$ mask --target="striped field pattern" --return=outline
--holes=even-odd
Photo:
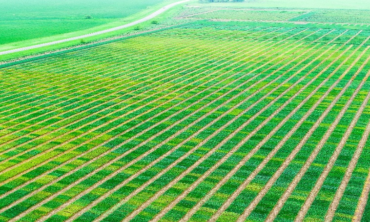
[[[198,22],[78,50],[74,50],[0,68],[0,221],[370,221],[370,30],[352,29],[334,29],[302,25],[266,24],[259,26],[252,22]]]

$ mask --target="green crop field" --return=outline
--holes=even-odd
[[[231,10],[218,10],[208,13],[195,15],[194,17],[196,18],[203,19],[214,19],[235,20],[239,20],[270,21],[287,21],[295,18],[296,17],[301,16],[306,13],[304,11],[276,10],[263,10],[265,11],[257,10],[235,10],[231,12],[229,11]]]
[[[298,21],[317,22],[338,23],[360,23],[369,24],[370,22],[370,10],[320,10],[302,15],[292,19],[290,20],[294,21]]]
[[[47,1],[39,0],[14,0],[10,1],[0,0],[0,45],[22,41],[26,40],[52,36],[91,28],[116,21],[139,12],[164,0],[141,0],[131,1],[109,0],[103,1],[93,0],[87,2],[83,0],[65,0],[61,1],[51,0]]]
[[[221,21],[190,20],[188,23],[95,45],[90,45],[27,60],[1,65],[0,73],[0,221],[247,221],[370,221],[370,27],[323,24],[297,24],[290,22]],[[185,17],[191,14],[185,11],[178,15]],[[208,10],[192,9],[199,14]],[[278,17],[287,21],[291,17]]]

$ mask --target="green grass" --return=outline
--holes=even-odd
[[[300,21],[311,22],[332,23],[349,23],[368,24],[370,20],[369,19],[369,13],[370,11],[366,10],[316,10],[318,11],[313,11],[304,15],[291,19],[291,21]]]
[[[33,0],[34,1],[16,0],[3,2],[0,11],[0,45],[21,41],[46,37],[83,30],[120,20],[124,20],[125,18],[162,2],[161,0],[138,1],[132,2],[133,1],[124,2],[115,0],[111,0],[103,2],[99,1],[86,2],[79,0],[75,1],[69,0],[61,2]],[[91,19],[86,19],[87,16],[91,16]]]
[[[287,21],[294,18],[299,16],[305,13],[304,11],[292,11],[286,10],[288,11],[278,10],[267,10],[263,11],[255,10],[219,10],[208,13],[192,16],[193,18],[206,19],[210,19],[233,20],[242,20],[265,21]]]
[[[220,221],[237,219],[276,173],[304,136],[308,134],[325,110],[329,109],[326,115],[251,213],[249,220],[260,221],[266,218],[342,110],[343,116],[317,156],[287,200],[277,217],[277,221],[293,220],[306,199],[367,95],[370,87],[367,77],[369,51],[364,51],[369,45],[367,29],[359,33],[360,27],[348,30],[341,25],[332,29],[327,26],[284,23],[228,22],[197,21],[183,26],[86,48],[48,56],[35,60],[1,68],[0,101],[0,220],[8,220],[21,214],[21,221],[35,221],[45,216],[50,221],[63,221],[82,211],[76,221],[90,221],[103,215],[106,221],[120,221],[142,206],[146,206],[131,218],[135,221],[150,221],[186,190],[185,195],[164,214],[163,220],[178,221],[200,201],[204,202],[190,219],[197,221],[209,220],[269,155],[275,153],[232,201],[221,214]],[[348,165],[369,121],[369,104],[367,104],[350,136],[308,212],[305,219],[313,218],[323,220]],[[369,157],[366,145],[334,217],[344,219],[353,217],[367,175]],[[227,176],[231,177],[206,199],[202,199]],[[342,109],[353,94],[354,99],[346,110]],[[338,101],[329,106],[341,92]],[[315,111],[305,116],[313,106]],[[240,160],[245,162],[236,168]],[[197,181],[197,187],[189,189]],[[291,137],[284,138],[291,131]],[[216,164],[220,165],[209,171]]]
[[[104,21],[111,20],[109,22],[99,25],[81,29],[81,27],[74,31],[62,33],[54,35],[48,35],[46,31],[45,22],[39,24],[44,24],[44,26],[39,26],[35,22],[33,28],[41,30],[47,36],[34,38],[26,40],[12,42],[4,44],[0,44],[0,51],[6,51],[39,44],[51,42],[59,40],[83,35],[108,29],[132,22],[142,18],[154,12],[160,8],[174,2],[173,0],[152,0],[157,2],[157,4],[151,4],[144,7],[142,1],[139,5],[137,1],[134,6],[142,6],[143,8],[135,13],[135,10],[129,11],[134,13],[122,18],[104,18],[96,19],[94,20]],[[172,8],[166,12],[149,21],[141,23],[139,26],[140,30],[137,30],[137,26],[131,27],[108,33],[58,44],[9,54],[3,55],[0,58],[1,62],[7,61],[24,57],[38,55],[47,52],[78,46],[83,46],[87,43],[91,43],[105,39],[135,34],[145,31],[155,29],[164,28],[168,26],[184,23],[182,22],[169,19],[181,9],[183,5],[179,5]],[[56,27],[50,25],[49,29],[65,29],[69,27],[60,25]],[[94,23],[93,19],[85,19],[85,15],[82,22],[85,23]],[[128,6],[133,3],[124,3],[116,1],[117,5],[125,4]],[[100,8],[101,16],[105,15],[106,11]],[[28,32],[28,34],[23,36],[36,34],[35,32]],[[97,2],[91,6],[93,7],[102,3]],[[8,10],[12,11],[17,10],[13,7]],[[75,4],[68,1],[65,6],[69,4]],[[6,4],[10,7],[12,6],[11,2]],[[153,20],[157,21],[157,24],[152,24]],[[13,26],[10,28],[21,26],[17,22],[17,26]],[[111,10],[117,12],[117,8]],[[5,32],[4,35],[8,35],[9,32]],[[60,11],[61,15],[63,15],[63,11]],[[20,21],[27,22],[24,19]],[[80,7],[84,7],[81,3]],[[120,10],[121,14],[124,10]],[[35,5],[36,10],[38,5]],[[147,0],[145,4],[149,3]],[[99,11],[97,8],[95,11]]]
[[[335,9],[370,9],[370,5],[368,1],[364,0],[356,0],[349,2],[345,0],[330,0],[323,2],[319,0],[313,0],[309,1],[297,0],[299,1],[293,0],[246,0],[245,2],[239,3],[224,3],[220,2],[214,3],[198,3],[198,5],[203,5],[218,7],[222,6],[233,7],[242,7],[265,8],[277,8],[275,7],[284,8],[301,8],[308,9],[306,8]]]

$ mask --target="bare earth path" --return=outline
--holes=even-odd
[[[154,18],[159,15],[176,6],[184,3],[189,1],[191,0],[183,0],[178,2],[177,2],[167,5],[163,7],[151,14],[143,18],[127,24],[120,26],[100,31],[92,33],[74,37],[60,40],[41,44],[25,47],[6,51],[0,52],[0,55],[4,55],[13,53],[18,52],[26,51],[27,50],[39,48],[47,46],[55,45],[61,43],[69,42],[75,40],[79,40],[79,39],[91,37],[116,31],[126,28],[131,27],[136,25]]]

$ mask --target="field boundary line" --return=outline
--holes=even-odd
[[[274,184],[291,162],[301,149],[305,142],[306,137],[308,139],[321,122],[326,117],[348,88],[353,81],[349,81],[346,85],[321,115],[318,120],[305,136],[303,140],[293,150],[275,173],[269,180],[262,190],[258,194],[254,200],[251,203],[245,210],[242,215],[238,218],[238,222],[244,221],[250,215],[257,205],[262,199]],[[290,131],[277,147],[281,148],[288,140],[293,134],[315,110],[319,104],[315,104],[300,120],[294,127],[294,132]],[[337,119],[341,119],[352,103],[358,93],[361,89],[367,78],[365,78],[362,82],[357,88],[355,93],[351,97],[341,111],[337,118]],[[277,152],[272,151],[273,155],[268,157],[263,160],[266,161],[265,166],[269,160],[270,161]],[[336,85],[341,81],[338,79],[329,90],[333,90]],[[370,56],[365,64],[358,70],[361,70],[366,65],[370,58]],[[320,101],[320,104],[322,101],[330,92],[324,94],[326,95]],[[355,76],[359,73],[358,71]],[[354,62],[357,63],[357,61]]]
[[[185,23],[176,25],[167,26],[155,29],[151,29],[139,32],[131,33],[120,35],[115,36],[108,38],[104,38],[100,40],[89,42],[83,45],[80,44],[68,47],[64,47],[59,49],[51,50],[26,56],[23,56],[18,58],[0,62],[0,68],[6,68],[25,63],[49,58],[49,57],[62,54],[76,51],[91,48],[98,46],[104,45],[127,39],[133,38],[144,35],[159,32],[170,29],[185,26],[189,24],[194,23],[192,22]]]

